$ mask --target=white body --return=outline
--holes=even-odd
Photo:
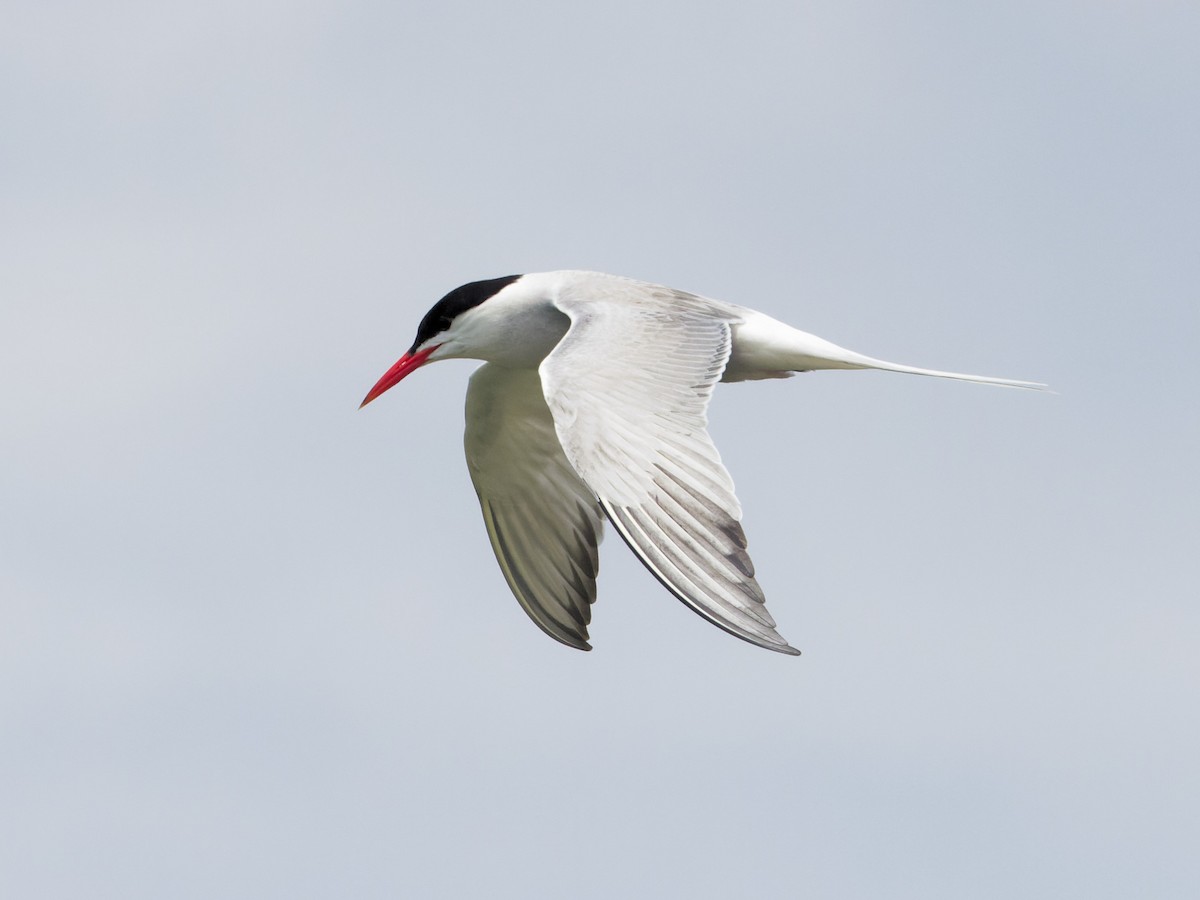
[[[615,302],[645,311],[648,322],[670,317],[673,309],[702,308],[731,325],[732,351],[720,381],[730,382],[787,377],[797,372],[833,369],[874,369],[1022,388],[1043,388],[1042,384],[912,367],[875,359],[841,347],[754,310],[623,277],[587,271],[567,270],[527,275],[456,320],[450,339],[430,356],[430,361],[446,358],[474,358],[514,368],[537,368],[564,336],[572,320],[558,305],[559,298],[569,298],[574,302],[598,301]],[[614,341],[636,341],[637,335],[606,332]]]
[[[674,595],[713,623],[748,642],[784,653],[796,653],[776,631],[748,555],[733,485],[706,430],[706,407],[715,382],[785,377],[797,371],[871,368],[1019,387],[1041,385],[897,365],[854,353],[752,310],[647,283],[593,272],[563,271],[521,276],[465,308],[442,314],[438,305],[426,319],[446,325],[414,346],[369,396],[369,400],[424,362],[459,356],[487,362],[472,378],[467,395],[465,453],[496,556],[513,593],[534,621],[556,640],[585,650],[604,519],[609,519],[646,566]]]

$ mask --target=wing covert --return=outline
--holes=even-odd
[[[733,484],[707,432],[707,404],[730,356],[732,316],[728,309],[693,295],[615,278],[608,293],[589,284],[586,295],[564,287],[555,302],[572,320],[566,335],[540,366],[543,389],[565,457],[597,497],[609,520],[650,571],[679,599],[720,628],[756,645],[788,654],[797,654],[776,631],[748,554]]]

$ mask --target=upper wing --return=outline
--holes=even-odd
[[[678,598],[718,626],[751,643],[784,653],[797,654],[776,631],[748,555],[733,485],[706,430],[708,400],[727,363],[731,349],[730,312],[695,296],[624,280],[605,293],[590,285],[585,296],[565,287],[555,302],[572,320],[567,334],[541,365],[542,384],[566,458],[595,494],[614,526],[651,572]]]
[[[467,461],[496,557],[511,589],[532,620],[553,638],[578,649],[589,650],[587,627],[596,593],[599,545],[604,521],[594,493],[582,482],[563,454],[536,370],[507,369],[487,363],[472,375],[467,393],[465,447]]]

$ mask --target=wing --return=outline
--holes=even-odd
[[[566,285],[554,302],[572,319],[569,331],[540,367],[543,387],[565,457],[597,496],[605,513],[642,562],[673,594],[705,618],[734,635],[759,646],[789,654],[798,653],[776,631],[753,571],[732,482],[707,432],[706,404],[729,359],[734,312],[700,298],[640,282],[615,281],[605,290],[589,284],[585,294]]]
[[[594,493],[582,482],[563,454],[536,370],[513,370],[485,363],[470,379],[466,403],[465,455],[495,555],[508,584],[527,614],[550,636],[570,646],[589,651],[588,632],[598,567],[598,545],[602,537],[603,519]]]

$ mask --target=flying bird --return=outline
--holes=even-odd
[[[707,407],[715,383],[787,377],[799,371],[873,369],[1024,388],[1043,388],[1041,384],[910,367],[864,356],[787,325],[757,311],[651,283],[588,271],[558,271],[471,282],[448,293],[421,319],[413,345],[376,383],[361,403],[364,407],[425,363],[465,357],[485,362],[470,378],[466,400],[465,453],[489,537],[506,582],[527,614],[546,634],[571,647],[590,651],[588,627],[595,598],[599,546],[606,518],[651,573],[677,598],[718,627],[752,644],[785,654],[799,654],[776,630],[749,556],[734,486],[707,431]]]

